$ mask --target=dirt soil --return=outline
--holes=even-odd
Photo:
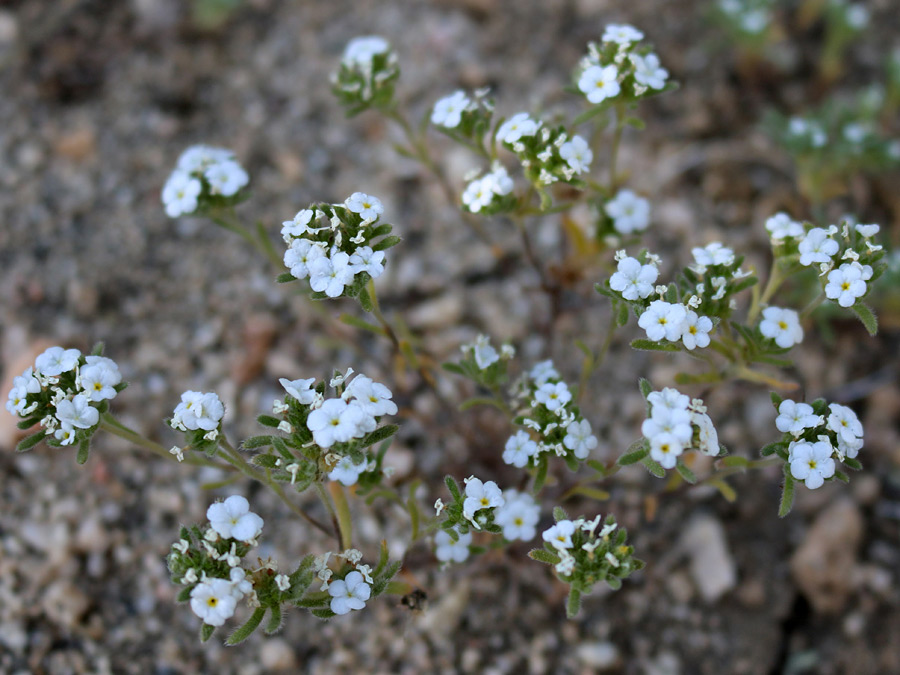
[[[347,121],[329,91],[329,77],[348,39],[378,33],[394,43],[403,70],[398,93],[418,120],[436,99],[460,87],[491,86],[500,112],[578,112],[580,100],[563,89],[578,58],[609,22],[630,22],[645,31],[681,88],[640,107],[648,129],[626,133],[621,159],[630,185],[654,203],[649,246],[665,259],[664,277],[691,248],[719,238],[762,268],[768,258],[764,219],[782,208],[808,218],[788,159],[758,128],[765,110],[800,111],[812,101],[871,82],[900,28],[891,0],[872,0],[872,29],[848,54],[844,77],[826,91],[813,82],[820,32],[798,31],[785,46],[788,66],[748,66],[718,40],[703,2],[574,0],[387,2],[248,0],[218,29],[200,29],[178,0],[19,0],[0,5],[0,309],[4,386],[50,343],[87,349],[101,339],[131,385],[112,406],[122,420],[169,447],[177,438],[163,423],[186,388],[218,392],[227,406],[226,431],[235,440],[256,432],[255,416],[281,394],[276,379],[319,376],[348,365],[390,385],[400,406],[403,428],[388,458],[401,485],[419,476],[424,506],[443,494],[442,475],[479,475],[510,487],[519,475],[499,460],[510,427],[496,410],[455,410],[472,389],[445,373],[439,387],[449,406],[392,359],[390,345],[335,320],[341,312],[360,312],[351,301],[315,304],[273,280],[274,271],[245,242],[205,221],[164,216],[160,189],[182,149],[198,142],[231,147],[252,177],[253,197],[238,209],[247,222],[262,221],[274,236],[281,222],[312,201],[340,201],[358,189],[378,196],[403,239],[378,286],[387,315],[403,318],[437,359],[457,359],[459,345],[481,332],[515,343],[524,366],[551,356],[571,383],[582,366],[574,338],[599,347],[609,319],[609,303],[591,289],[609,271],[559,264],[567,250],[558,215],[527,223],[543,261],[568,284],[551,341],[545,328],[549,308],[512,225],[501,218],[485,221],[495,250],[476,240],[429,174],[393,150],[399,132],[373,113]],[[405,562],[404,577],[428,595],[423,609],[411,610],[390,596],[371,603],[365,611],[324,623],[302,612],[289,613],[282,633],[226,649],[220,637],[200,645],[198,617],[176,603],[163,560],[182,523],[199,522],[213,498],[240,491],[267,522],[261,556],[291,562],[334,546],[252,484],[205,490],[222,476],[150,457],[116,438],[100,435],[87,466],[77,467],[72,453],[44,448],[18,456],[5,418],[0,469],[0,673],[595,673],[900,673],[900,542],[899,317],[888,315],[874,340],[854,320],[838,319],[829,334],[810,324],[792,373],[807,401],[820,395],[854,406],[866,427],[865,472],[813,492],[801,489],[793,514],[778,520],[779,469],[734,478],[734,504],[709,487],[668,492],[638,466],[608,483],[609,501],[568,501],[569,513],[615,513],[648,566],[615,593],[595,592],[574,621],[564,619],[565,588],[520,545],[441,572],[424,542],[407,551],[408,524],[402,511],[355,500],[358,547],[373,557],[382,536]],[[614,459],[637,437],[644,409],[636,384],[640,375],[663,387],[691,360],[630,352],[634,323],[616,335],[609,358],[591,378],[583,410],[601,437],[598,459]],[[752,458],[777,435],[767,389],[745,383],[702,394],[730,452]],[[896,245],[900,230],[892,179],[881,183],[860,178],[849,197],[830,205],[829,218],[854,209],[864,222],[880,222]],[[455,187],[478,161],[434,134],[433,144]]]

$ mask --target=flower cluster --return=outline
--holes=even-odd
[[[308,278],[314,298],[360,297],[362,303],[372,308],[365,287],[369,280],[379,277],[384,271],[385,255],[384,250],[399,243],[399,237],[389,235],[393,226],[378,221],[383,211],[383,205],[378,198],[356,191],[343,204],[315,204],[298,212],[292,220],[283,222],[281,233],[287,247],[283,262],[290,272],[279,277],[280,282]]]
[[[223,501],[212,504],[207,511],[208,524],[204,527],[182,528],[179,541],[174,544],[167,560],[172,581],[185,587],[178,598],[183,601],[190,600],[191,610],[209,626],[218,627],[234,615],[238,602],[246,597],[251,605],[260,606],[255,587],[256,575],[248,575],[242,564],[247,553],[255,546],[263,527],[263,519],[251,511],[247,499],[234,494]]]
[[[492,345],[488,336],[481,334],[476,337],[474,342],[465,344],[460,347],[464,358],[458,363],[445,363],[443,367],[449,371],[467,377],[482,386],[493,391],[506,382],[509,362],[515,355],[515,349],[510,343],[505,343],[500,346],[499,350]]]
[[[210,392],[205,393],[188,390],[182,394],[181,401],[176,407],[171,418],[168,422],[172,428],[186,433],[187,446],[209,453],[214,455],[217,445],[225,410],[223,405],[217,394]],[[172,453],[181,460],[183,451],[179,448],[173,448]]]
[[[566,383],[562,379],[550,360],[537,364],[517,382],[513,390],[518,404],[517,414],[513,422],[521,428],[507,440],[502,457],[505,463],[521,468],[545,466],[549,455],[562,457],[572,470],[576,470],[580,462],[586,460],[598,443],[590,424],[581,414]]]
[[[719,23],[733,36],[743,43],[753,44],[757,40],[764,36],[772,23],[773,0],[719,0],[716,4],[716,17]]]
[[[441,132],[462,143],[483,150],[484,136],[490,127],[494,109],[494,103],[487,95],[488,89],[479,89],[471,97],[461,90],[438,100],[434,105],[430,118],[430,123]]]
[[[339,553],[329,551],[320,556],[312,557],[310,570],[316,578],[322,582],[318,594],[302,600],[297,604],[311,609],[313,614],[321,618],[328,618],[364,609],[369,600],[384,593],[390,580],[400,570],[401,562],[389,563],[386,545],[383,542],[378,563],[374,569],[368,564],[362,563],[363,555],[359,550],[351,548]],[[332,561],[341,561],[336,570],[331,568]]]
[[[667,90],[668,71],[661,67],[659,58],[649,46],[641,44],[645,34],[632,26],[611,24],[607,26],[599,44],[590,42],[587,55],[581,59],[575,75],[577,86],[591,104],[604,106],[610,102],[628,103]]]
[[[102,356],[102,344],[89,355],[84,355],[77,349],[67,349],[57,346],[49,348],[37,357],[34,364],[14,379],[6,405],[7,410],[20,418],[19,428],[28,429],[37,424],[42,429],[21,442],[17,448],[20,451],[30,449],[43,440],[53,447],[78,445],[78,463],[86,461],[90,439],[100,423],[100,415],[108,409],[109,401],[125,388],[119,368],[113,360]]]
[[[398,59],[389,42],[380,36],[361,36],[353,39],[347,44],[337,71],[332,76],[332,91],[351,116],[372,107],[386,108],[393,99],[395,83],[399,75]]]
[[[785,470],[793,479],[804,482],[807,488],[816,489],[822,486],[826,480],[838,479],[846,481],[848,476],[837,470],[837,462],[843,462],[849,469],[860,470],[862,465],[855,459],[863,445],[863,426],[851,408],[835,403],[828,404],[823,398],[809,404],[781,398],[773,394],[773,401],[777,409],[776,428],[784,434],[782,441],[768,445],[763,450],[764,455],[776,454],[786,461]]]
[[[282,432],[286,436],[268,435],[252,437],[243,443],[245,450],[271,447],[272,451],[259,454],[253,458],[254,463],[269,468],[276,480],[290,482],[299,492],[325,477],[348,486],[356,484],[365,476],[377,481],[380,475],[380,456],[370,457],[366,452],[367,448],[390,438],[398,429],[395,425],[378,426],[382,417],[396,414],[398,410],[391,390],[361,373],[352,378],[353,370],[349,368],[345,374],[338,373],[329,381],[336,395],[326,398],[326,382],[316,383],[315,378],[280,381],[287,395],[284,402],[277,400],[273,403],[272,415],[261,415],[258,419],[261,424]]]
[[[476,174],[469,178],[462,195],[462,203],[465,209],[473,213],[480,213],[487,215],[511,210],[515,206],[516,200],[512,193],[514,185],[506,169],[496,160],[492,165],[491,170],[481,175]]]
[[[695,448],[706,455],[718,456],[721,451],[716,430],[701,399],[694,400],[672,388],[665,388],[661,391],[654,391],[647,394],[649,417],[644,420],[641,429],[645,441],[644,448],[649,450],[649,457],[665,469],[673,469],[680,462],[679,457],[688,449]]]
[[[611,514],[604,521],[599,515],[591,520],[581,517],[571,521],[558,506],[554,511],[555,524],[543,532],[544,548],[531,551],[529,555],[537,561],[552,565],[559,579],[571,586],[567,606],[567,615],[571,618],[579,611],[582,596],[588,594],[596,583],[605,582],[613,589],[620,588],[622,579],[643,568],[644,563],[633,556],[633,547],[627,545],[627,530],[618,527],[616,520]]]
[[[249,183],[249,177],[230,150],[202,145],[195,145],[185,150],[179,158],[176,168],[169,177],[162,191],[162,199],[167,215],[173,218],[205,211],[214,208],[233,205],[240,199],[239,191]]]
[[[505,504],[503,493],[495,481],[483,481],[473,476],[464,479],[465,489],[461,491],[456,481],[448,475],[444,480],[453,501],[445,505],[439,498],[435,505],[436,515],[444,517],[440,527],[456,542],[472,528],[494,534],[499,534],[503,531],[496,521],[497,510]]]
[[[516,154],[522,165],[525,176],[541,193],[546,186],[559,182],[566,182],[580,187],[584,184],[577,177],[589,170],[593,158],[593,154],[586,140],[577,134],[572,134],[563,127],[549,128],[540,121],[532,119],[528,113],[522,112],[515,115],[500,125],[495,134],[496,140],[509,150]]]

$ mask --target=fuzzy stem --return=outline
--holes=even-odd
[[[117,420],[109,413],[104,413],[101,418],[100,428],[107,432],[145,449],[149,450],[158,456],[169,461],[176,460],[175,456],[168,451],[165,447],[140,435]],[[183,463],[198,466],[205,466],[223,469],[228,468],[204,456],[190,453],[185,455]]]
[[[333,499],[338,523],[340,528],[341,542],[343,550],[352,549],[352,518],[346,494],[343,485],[338,482],[333,481],[328,484],[328,489]]]

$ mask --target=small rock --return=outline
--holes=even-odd
[[[105,527],[98,516],[91,516],[82,521],[75,535],[75,545],[76,549],[83,552],[98,553],[105,551],[109,546],[109,536]]]
[[[296,657],[293,649],[285,640],[278,638],[273,639],[267,639],[263,644],[260,651],[260,659],[264,668],[277,671],[291,670],[296,668]]]
[[[856,504],[850,498],[843,498],[819,514],[798,549],[791,558],[790,565],[793,578],[816,611],[824,613],[834,613],[840,611],[847,599],[852,588],[856,563],[856,554],[862,538],[863,519]]]
[[[576,656],[582,664],[593,669],[602,670],[615,668],[620,665],[620,655],[617,647],[612,642],[595,642],[593,643],[584,643],[578,646],[576,650]]]
[[[691,519],[682,537],[682,543],[690,558],[690,572],[695,584],[704,600],[709,603],[714,602],[736,585],[737,577],[735,562],[729,550],[724,529],[716,518],[705,514]]]
[[[89,599],[79,588],[68,581],[61,579],[50,585],[41,598],[41,607],[48,618],[65,628],[75,628],[79,623],[81,618],[87,610],[89,605]]]
[[[436,329],[458,323],[463,313],[463,298],[461,293],[451,292],[422,303],[408,313],[407,319],[411,327],[420,329],[429,328]]]
[[[82,162],[89,159],[96,154],[96,135],[93,129],[89,127],[82,127],[68,132],[62,135],[56,142],[54,148],[57,154],[76,162]]]

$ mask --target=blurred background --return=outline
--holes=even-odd
[[[619,164],[653,207],[648,243],[664,260],[663,276],[688,259],[690,247],[719,239],[765,270],[770,256],[764,221],[779,210],[824,226],[846,215],[882,225],[882,244],[900,246],[900,197],[894,149],[900,137],[900,14],[893,2],[644,0],[293,2],[286,0],[26,0],[0,3],[0,341],[4,392],[44,348],[55,343],[87,350],[101,340],[131,385],[112,406],[120,419],[168,447],[178,439],[163,423],[185,389],[216,391],[227,405],[226,430],[234,441],[256,431],[254,417],[281,396],[278,378],[320,377],[348,365],[390,385],[401,408],[402,432],[387,455],[398,486],[421,477],[424,506],[443,494],[442,475],[476,475],[513,486],[518,474],[499,460],[509,426],[497,411],[448,409],[414,376],[394,362],[388,345],[335,320],[352,302],[317,304],[272,281],[277,271],[240,239],[201,219],[168,220],[159,201],[161,188],[182,150],[195,142],[230,147],[251,175],[252,198],[237,210],[248,223],[262,221],[275,239],[281,222],[312,201],[341,201],[357,189],[378,196],[404,242],[393,250],[378,288],[386,312],[405,321],[437,359],[456,359],[459,346],[481,332],[516,344],[524,366],[550,356],[571,383],[582,367],[573,339],[600,346],[609,316],[608,302],[591,289],[609,273],[598,260],[573,260],[559,215],[528,223],[544,259],[568,287],[551,342],[540,328],[549,310],[510,222],[485,221],[494,249],[477,240],[428,174],[393,150],[401,135],[374,112],[347,121],[329,90],[329,78],[348,39],[374,33],[392,41],[401,63],[398,97],[418,121],[437,99],[459,88],[490,87],[502,116],[525,110],[572,119],[584,104],[565,88],[580,57],[608,23],[628,22],[642,29],[681,89],[641,105],[646,131],[627,131]],[[199,618],[175,603],[164,560],[180,524],[199,521],[213,498],[244,493],[267,522],[260,557],[274,556],[286,568],[308,552],[321,553],[333,544],[287,515],[276,500],[243,481],[213,492],[202,487],[222,476],[153,458],[115,438],[99,436],[88,465],[77,468],[72,453],[44,447],[16,456],[14,418],[0,414],[0,673],[656,673],[899,673],[900,467],[900,264],[892,251],[893,267],[870,300],[883,324],[874,340],[850,314],[822,308],[812,319],[790,375],[807,401],[820,395],[854,407],[866,427],[865,472],[813,492],[801,489],[793,514],[777,519],[780,469],[735,478],[736,502],[708,488],[670,491],[638,467],[617,474],[609,501],[565,504],[571,513],[615,513],[648,566],[615,594],[596,592],[575,621],[565,620],[565,589],[519,545],[440,573],[426,544],[407,550],[408,525],[402,512],[356,502],[358,547],[372,558],[382,537],[405,562],[404,579],[427,594],[423,610],[386,596],[359,613],[324,624],[302,612],[289,613],[282,633],[226,650],[220,640],[198,643]],[[601,437],[597,458],[614,459],[638,436],[644,409],[636,384],[640,375],[662,388],[689,361],[630,352],[634,323],[617,335],[609,360],[591,378],[583,411]],[[767,389],[745,383],[702,394],[730,452],[752,458],[777,435]],[[832,138],[847,138],[847,124],[861,125],[867,135],[863,147],[836,141],[815,152],[792,143],[783,130],[791,116],[820,121]],[[437,155],[459,191],[478,159],[432,134]],[[440,386],[448,401],[461,402],[471,391],[447,374]],[[593,216],[586,208],[571,217],[589,235]]]

